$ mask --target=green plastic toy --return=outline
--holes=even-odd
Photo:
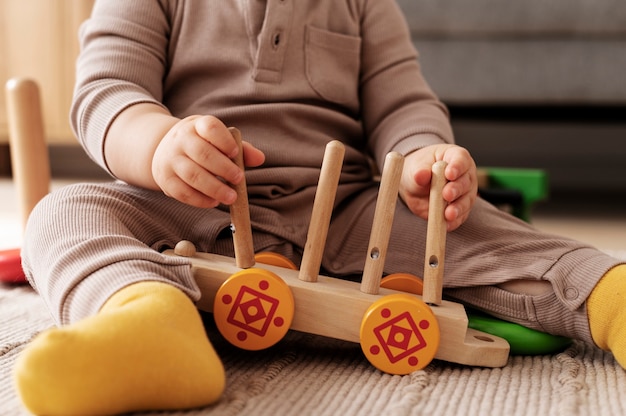
[[[565,337],[552,335],[525,327],[511,322],[501,320],[481,312],[473,310],[467,310],[469,322],[468,327],[503,338],[510,344],[510,354],[515,355],[545,355],[560,352],[572,344],[572,340]]]
[[[547,198],[549,190],[549,181],[547,173],[540,169],[484,167],[478,169],[486,176],[487,182],[486,187],[479,190],[482,196],[490,202],[504,202],[509,201],[512,209],[512,214],[525,221],[530,222],[532,206],[537,202]]]

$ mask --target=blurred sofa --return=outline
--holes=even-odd
[[[550,172],[552,187],[573,191],[581,189],[626,190],[626,43],[626,2],[621,0],[545,0],[506,1],[497,0],[397,0],[408,21],[425,77],[438,95],[450,107],[457,141],[470,149],[480,164],[546,168]]]

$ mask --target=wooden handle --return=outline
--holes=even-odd
[[[365,293],[374,294],[378,294],[382,277],[395,210],[404,161],[403,156],[396,152],[392,152],[387,155],[383,169],[379,191],[366,260],[360,290]]]
[[[435,305],[440,305],[442,301],[443,279],[446,239],[446,222],[444,216],[444,212],[446,204],[442,196],[442,190],[446,183],[446,179],[444,174],[447,163],[443,161],[439,161],[434,164],[432,168],[432,175],[429,202],[429,207],[424,270],[424,281],[423,298],[424,302]]]
[[[338,141],[333,141],[327,144],[321,169],[319,182],[314,201],[312,214],[302,260],[299,276],[300,280],[311,282],[316,282],[318,277],[327,236],[336,193],[341,172],[345,150],[344,145]]]
[[[49,193],[50,183],[50,171],[48,150],[44,135],[39,89],[35,81],[28,79],[11,79],[6,84],[10,150],[11,156],[13,179],[16,185],[22,222],[24,226],[34,206],[45,196]]]
[[[249,268],[255,265],[254,250],[250,218],[246,179],[244,175],[244,179],[237,185],[230,184],[237,193],[237,200],[230,206],[231,224],[231,229],[233,233],[233,237],[236,265],[241,268]],[[242,138],[239,130],[231,127],[229,130],[239,146],[239,151],[233,160],[243,171],[245,168],[243,154]]]

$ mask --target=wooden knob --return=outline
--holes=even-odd
[[[195,256],[196,252],[196,248],[194,244],[191,242],[186,240],[182,240],[178,243],[177,243],[174,249],[174,253],[179,256],[186,257],[191,257]]]

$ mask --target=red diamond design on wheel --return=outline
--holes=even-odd
[[[279,304],[279,300],[247,286],[241,286],[240,290],[228,316],[227,321],[230,324],[262,337],[266,334],[275,314]]]
[[[267,316],[263,308],[263,303],[258,297],[247,302],[240,304],[239,307],[240,308],[246,324],[251,324],[259,320],[266,318]]]
[[[395,363],[415,353],[426,346],[427,344],[419,329],[410,313],[406,311],[389,320],[373,329],[374,334],[386,355],[390,363]]]
[[[388,336],[386,343],[391,347],[395,347],[404,350],[408,350],[411,339],[412,332],[411,329],[404,328],[393,324],[390,328]]]

